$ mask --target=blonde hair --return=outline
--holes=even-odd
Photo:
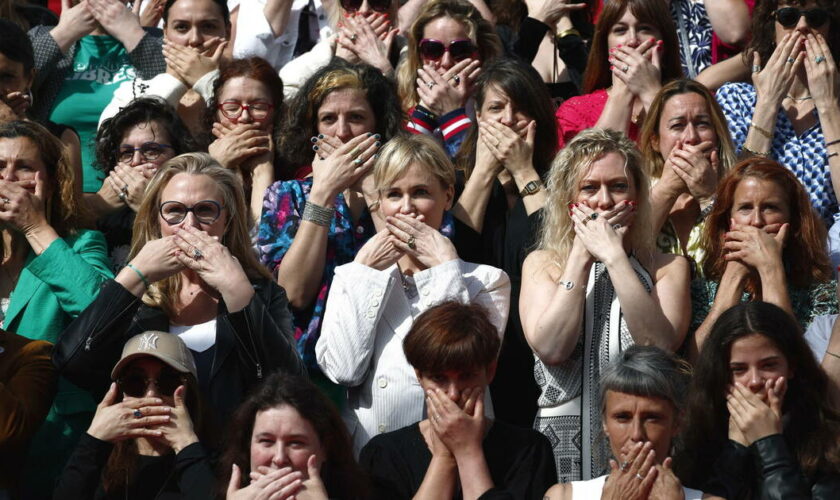
[[[581,179],[585,176],[593,163],[608,153],[617,153],[625,158],[625,174],[632,179],[636,192],[637,209],[633,223],[626,236],[632,250],[642,262],[651,262],[654,250],[654,237],[651,227],[651,210],[649,198],[649,180],[642,166],[641,157],[634,143],[621,132],[605,129],[590,128],[580,132],[557,156],[551,164],[547,181],[547,198],[543,211],[543,218],[540,231],[538,248],[552,252],[556,263],[562,270],[570,253],[575,235],[574,226],[568,214],[568,204],[576,200]]]
[[[148,242],[161,238],[159,211],[161,193],[173,177],[181,173],[193,176],[206,176],[212,179],[221,194],[223,209],[227,211],[227,222],[221,242],[240,263],[249,279],[272,278],[270,274],[258,261],[252,249],[249,234],[250,219],[248,215],[244,191],[241,183],[232,171],[223,167],[207,153],[187,153],[174,157],[163,164],[148,185],[135,219],[129,260],[135,257]],[[178,299],[178,292],[181,285],[180,272],[168,278],[151,284],[143,298],[144,303],[150,306],[162,308],[170,317],[174,314]]]
[[[447,188],[454,186],[456,179],[454,165],[437,141],[429,136],[418,134],[409,134],[393,137],[379,152],[379,156],[374,165],[373,170],[374,185],[378,192],[385,189],[402,176],[414,165],[419,165],[441,182],[442,187]]]
[[[399,96],[404,110],[408,110],[415,106],[419,103],[416,87],[417,71],[422,65],[419,54],[419,43],[423,38],[423,33],[426,25],[439,18],[445,17],[453,19],[463,25],[470,39],[476,45],[482,64],[486,63],[502,54],[503,48],[501,42],[492,25],[484,19],[474,6],[466,0],[432,0],[425,5],[412,25],[407,36],[408,41],[407,50],[407,55],[399,65],[397,69],[397,84]]]

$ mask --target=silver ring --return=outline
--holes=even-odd
[[[629,65],[625,65],[621,70],[626,73],[629,69]]]
[[[351,42],[351,43],[355,43],[358,37],[357,34],[353,33],[349,38]]]
[[[640,480],[644,480],[644,476],[640,475],[642,474],[637,473],[636,472],[635,477]]]
[[[793,64],[795,62],[795,58],[791,57],[790,56],[787,60],[787,63]]]
[[[141,410],[139,408],[134,410],[133,414],[135,418],[142,418],[143,415]]]
[[[436,83],[437,82],[432,81],[427,83],[427,87],[430,89],[432,89]]]
[[[757,73],[761,71],[761,69],[762,69],[760,65],[753,65],[752,67],[752,71],[753,73]]]
[[[630,464],[631,463],[627,461],[623,461],[620,465],[620,470],[623,472],[625,472],[629,466]]]
[[[5,209],[5,207],[8,203],[9,205],[10,200],[9,198],[3,197],[2,200],[2,204]]]
[[[128,193],[128,186],[127,184],[122,187],[122,192],[126,194]]]
[[[598,217],[598,213],[596,212],[594,212],[588,217],[592,220],[596,220]]]
[[[118,194],[118,198],[124,203],[126,203],[126,193],[122,191],[121,190]]]
[[[623,226],[619,223],[615,223],[617,224],[613,224],[612,227],[615,230],[617,230],[621,228]]]
[[[815,57],[814,62],[817,64],[824,62],[826,59],[824,56],[820,55]]]
[[[416,248],[416,241],[415,236],[411,235],[408,239],[407,241],[407,245],[411,250],[415,250]]]
[[[359,158],[355,158],[352,163],[357,166],[361,165],[364,162]]]
[[[196,247],[194,247],[192,255],[193,259],[197,261],[197,260],[201,260],[203,257],[203,253]]]
[[[460,84],[461,79],[459,75],[455,74],[454,76],[453,74],[452,80],[454,81],[454,85],[457,86]]]

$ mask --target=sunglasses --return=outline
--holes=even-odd
[[[448,51],[453,60],[458,61],[468,58],[474,55],[478,50],[471,40],[467,39],[460,39],[451,41],[448,47],[442,42],[434,39],[422,39],[418,46],[421,57],[426,60],[436,61],[441,59],[444,55]]]
[[[776,19],[783,27],[788,28],[794,27],[798,23],[800,18],[804,16],[809,27],[814,28],[819,28],[825,24],[829,19],[830,15],[826,9],[818,8],[803,10],[793,7],[785,7],[776,10],[774,14]]]
[[[195,217],[200,223],[209,225],[216,221],[220,216],[222,208],[220,204],[213,200],[202,200],[190,207],[178,201],[168,201],[160,205],[160,216],[170,225],[180,224],[186,217],[189,212],[193,213]]]
[[[130,163],[134,156],[135,152],[139,151],[141,155],[146,161],[153,162],[159,159],[164,153],[166,149],[174,149],[171,145],[152,142],[147,142],[137,148],[126,145],[121,147],[117,155],[118,161],[124,163]]]
[[[269,113],[274,107],[272,104],[264,102],[256,102],[249,104],[245,104],[238,101],[231,100],[220,103],[217,107],[227,118],[233,120],[239,118],[244,110],[248,110],[249,114],[255,120],[262,120],[266,119]]]
[[[382,13],[386,13],[390,11],[391,5],[391,0],[368,0],[368,5],[371,10]],[[340,4],[343,9],[348,12],[356,12],[360,10],[364,0],[340,0]]]
[[[157,379],[147,378],[143,373],[136,373],[130,374],[117,380],[118,385],[123,393],[128,396],[137,398],[144,397],[147,392],[150,385],[154,383],[159,394],[163,396],[173,396],[176,389],[181,385],[185,383],[185,377],[180,373],[171,369],[163,369],[160,373]]]

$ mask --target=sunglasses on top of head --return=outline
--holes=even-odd
[[[381,13],[386,13],[390,11],[392,0],[368,0],[368,5],[371,10]],[[345,11],[353,13],[360,10],[364,1],[365,0],[340,0],[340,5]]]
[[[478,50],[471,40],[467,39],[460,39],[451,41],[448,47],[442,42],[434,39],[422,39],[418,46],[420,55],[423,59],[436,61],[441,59],[444,55],[448,51],[453,60],[458,61],[474,56]]]
[[[775,19],[785,28],[789,28],[793,27],[798,23],[800,18],[804,16],[809,27],[814,28],[820,28],[829,20],[830,16],[829,12],[825,9],[819,8],[805,9],[801,9],[794,7],[785,7],[776,10],[774,14]]]

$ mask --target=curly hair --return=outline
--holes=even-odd
[[[340,58],[334,58],[329,64],[319,70],[303,84],[299,92],[289,102],[280,138],[278,151],[282,156],[283,169],[288,172],[311,163],[313,157],[311,137],[317,135],[317,123],[318,111],[328,95],[335,91],[343,89],[357,89],[363,91],[376,119],[375,132],[381,135],[383,144],[400,133],[404,116],[401,112],[393,83],[378,70],[368,64],[352,64]]]
[[[753,157],[736,164],[725,178],[720,181],[716,193],[716,203],[707,219],[702,238],[702,246],[707,251],[703,267],[706,278],[719,281],[723,275],[727,262],[724,258],[724,235],[729,229],[732,208],[735,202],[734,197],[738,184],[747,177],[775,182],[786,195],[791,214],[790,229],[783,253],[787,277],[791,284],[798,288],[806,288],[815,283],[827,282],[832,276],[832,267],[826,252],[826,230],[821,220],[812,207],[807,192],[792,172],[772,159]],[[756,293],[760,290],[760,284],[755,277],[750,277],[746,286],[746,290]]]
[[[474,93],[476,109],[480,111],[490,89],[501,91],[514,103],[517,108],[536,121],[536,131],[533,156],[533,167],[541,177],[545,175],[558,148],[556,119],[554,115],[554,105],[545,83],[533,67],[515,59],[499,58],[482,68],[482,72],[476,80]],[[469,176],[475,164],[475,151],[478,138],[478,126],[471,127],[456,156],[456,165]]]
[[[43,126],[31,121],[11,121],[0,125],[0,139],[11,139],[26,138],[33,144],[39,153],[47,171],[49,178],[45,180],[52,186],[52,193],[45,203],[47,221],[61,237],[65,237],[76,232],[87,211],[86,206],[82,200],[81,195],[75,188],[75,173],[67,154],[65,146]]]
[[[419,103],[416,87],[417,70],[422,66],[419,54],[419,42],[423,39],[423,35],[426,25],[439,18],[446,17],[457,21],[463,25],[470,39],[476,44],[482,64],[486,64],[503,53],[502,44],[491,23],[484,19],[475,7],[466,0],[432,0],[425,5],[412,25],[408,34],[407,56],[402,61],[397,69],[397,85],[403,109],[407,111]]]
[[[776,47],[775,36],[775,12],[778,8],[779,0],[763,0],[755,3],[755,8],[752,16],[751,39],[743,53],[744,63],[748,66],[752,65],[752,53],[758,52],[762,66],[766,64]],[[840,56],[840,13],[834,0],[816,0],[817,6],[826,9],[830,15],[828,36],[826,40],[829,46],[833,58],[836,62]],[[792,6],[804,6],[806,0],[785,0],[786,4]]]
[[[634,143],[622,133],[608,129],[590,128],[579,133],[555,158],[548,173],[546,186],[547,192],[539,238],[538,249],[551,251],[554,255],[554,261],[562,270],[571,251],[575,233],[572,221],[568,214],[568,204],[576,200],[580,183],[595,161],[610,153],[616,153],[625,158],[625,174],[632,179],[636,192],[637,208],[634,221],[625,237],[629,239],[631,248],[642,262],[649,262],[654,256],[654,242],[649,195],[650,188],[648,177],[642,165],[641,156]]]
[[[105,120],[97,131],[95,142],[95,153],[94,166],[107,174],[114,169],[118,161],[119,149],[125,134],[138,125],[155,123],[165,133],[166,137],[161,139],[172,147],[175,155],[196,151],[198,146],[188,129],[176,111],[162,98],[155,96],[149,96],[135,99],[111,118]]]
[[[621,18],[628,7],[639,22],[650,24],[662,34],[664,52],[662,56],[660,81],[665,82],[682,77],[682,68],[679,56],[679,43],[675,27],[667,3],[663,0],[614,0],[605,3],[597,21],[584,74],[581,93],[585,94],[612,86],[612,76],[608,59],[608,36],[611,29]]]
[[[368,486],[365,476],[353,457],[350,436],[336,408],[311,381],[304,377],[277,372],[265,379],[237,409],[228,428],[219,468],[220,485],[222,496],[230,479],[233,463],[243,471],[241,487],[249,485],[250,457],[251,443],[255,420],[258,413],[282,406],[289,406],[295,409],[301,417],[311,424],[318,436],[326,455],[323,462],[321,477],[329,495],[350,499],[367,498]]]
[[[784,424],[783,434],[789,448],[796,457],[803,472],[811,478],[817,472],[836,472],[840,466],[840,416],[830,405],[828,395],[828,379],[817,363],[795,319],[776,305],[758,301],[739,304],[724,312],[717,320],[694,366],[694,375],[688,395],[689,400],[686,423],[682,428],[684,448],[677,455],[675,462],[680,478],[691,485],[701,485],[707,477],[718,455],[728,442],[728,413],[726,399],[728,388],[732,383],[732,374],[729,366],[733,343],[745,337],[758,333],[769,339],[784,355],[795,377],[790,377],[783,404]]]

